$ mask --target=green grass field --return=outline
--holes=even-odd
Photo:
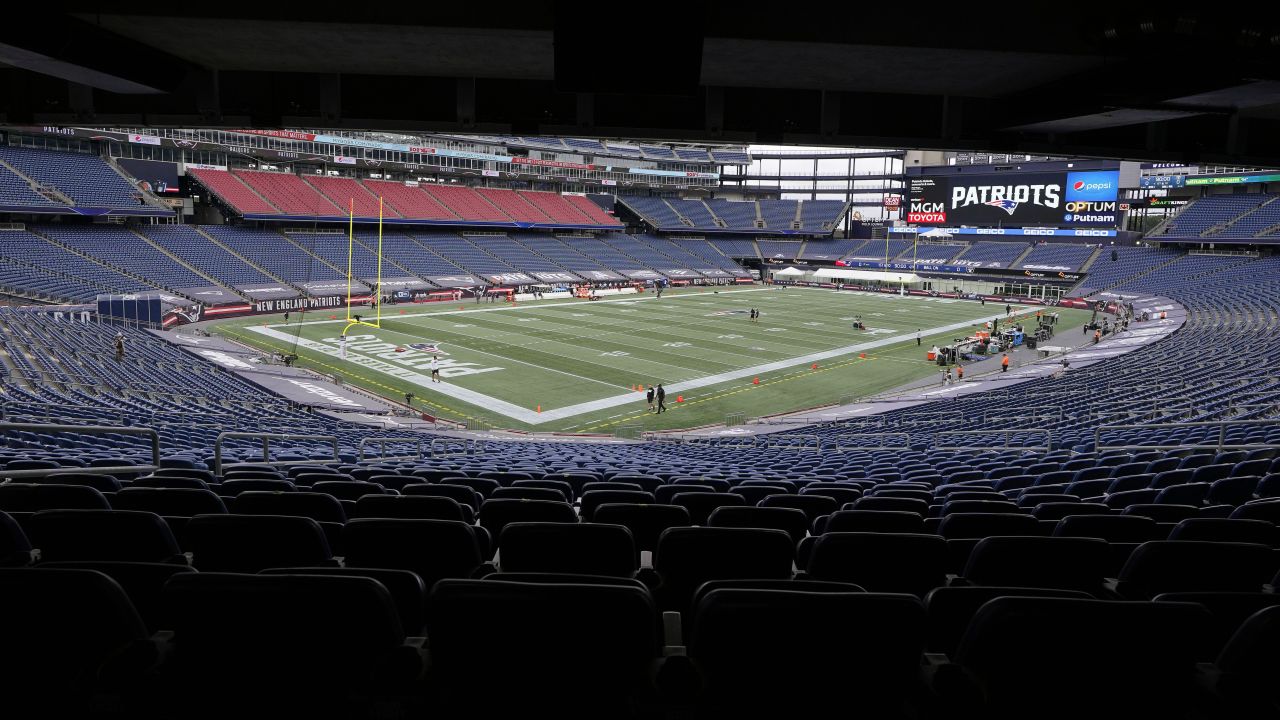
[[[361,324],[348,329],[347,360],[340,360],[338,338],[346,324],[344,311],[312,311],[285,324],[279,315],[222,322],[210,329],[261,349],[297,352],[300,364],[399,401],[410,391],[427,413],[450,419],[474,419],[491,426],[540,431],[610,432],[625,427],[647,430],[685,428],[723,422],[727,414],[766,415],[868,396],[940,372],[924,355],[929,346],[971,334],[976,323],[1003,314],[1003,307],[966,301],[774,287],[671,290],[658,300],[652,294],[611,296],[599,301],[553,300],[515,305],[440,304],[384,307],[380,330]],[[665,384],[668,413],[648,414],[644,397],[633,385]],[[429,352],[407,348],[412,342],[438,345],[443,383],[429,382]],[[1081,326],[1089,313],[1059,308],[1062,331]],[[994,360],[968,366],[969,376],[998,369]],[[859,314],[869,328],[864,332],[850,327]],[[752,323],[746,311],[759,307],[762,318]],[[915,330],[922,329],[923,347],[916,347]]]

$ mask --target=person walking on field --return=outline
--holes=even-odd
[[[1006,316],[1010,316],[1012,313],[1012,309],[1010,304],[1006,304]]]
[[[922,343],[921,334],[921,332],[918,328],[915,338],[917,341],[917,346],[920,347]]]
[[[433,355],[433,356],[430,362],[430,374],[432,382],[441,382],[439,371],[438,356]]]
[[[657,408],[656,413],[661,413],[666,411],[665,400],[666,393],[661,383],[659,384],[656,389]]]
[[[1002,372],[1007,372],[1009,365],[1009,357],[1007,352],[1003,354],[1001,364],[1002,368]]]
[[[654,410],[655,394],[655,390],[653,385],[649,385],[646,394],[648,407],[648,411],[651,412]]]

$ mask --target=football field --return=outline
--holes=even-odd
[[[300,364],[402,402],[405,393],[414,393],[416,406],[433,415],[491,426],[541,431],[609,432],[622,428],[649,430],[683,428],[723,422],[730,413],[761,416],[868,396],[941,371],[924,357],[931,343],[943,344],[972,333],[978,323],[1004,314],[1004,307],[961,300],[776,287],[724,287],[666,291],[660,300],[650,294],[609,296],[596,302],[576,299],[510,304],[440,303],[384,306],[380,329],[358,324],[347,331],[346,359],[342,360],[339,337],[346,324],[344,311],[311,311],[300,317],[263,316],[220,323],[211,330],[263,349],[298,353]],[[644,394],[634,387],[664,384],[668,413],[648,414]],[[1078,328],[1089,317],[1086,311],[1053,308],[1062,315],[1060,330]],[[999,368],[990,360],[967,367],[970,376]],[[431,383],[429,362],[436,354],[443,382]],[[866,323],[867,331],[852,329],[857,315]],[[759,320],[748,319],[752,307],[760,310]],[[917,329],[923,338],[922,348],[915,343]]]

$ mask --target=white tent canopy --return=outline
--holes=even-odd
[[[924,280],[919,276],[912,273],[891,272],[887,271],[856,270],[844,268],[821,268],[814,273],[815,277],[842,280],[860,280],[896,283],[914,283]]]
[[[789,267],[782,270],[776,271],[772,273],[775,277],[790,277],[801,276],[807,274],[805,270],[800,270],[794,267]]]
[[[934,238],[950,238],[954,235],[941,228],[936,228],[920,234],[919,237]]]

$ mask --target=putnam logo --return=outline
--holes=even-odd
[[[427,343],[411,343],[406,347],[423,352],[433,354],[448,355],[449,353],[440,349],[438,343],[429,342]]]

